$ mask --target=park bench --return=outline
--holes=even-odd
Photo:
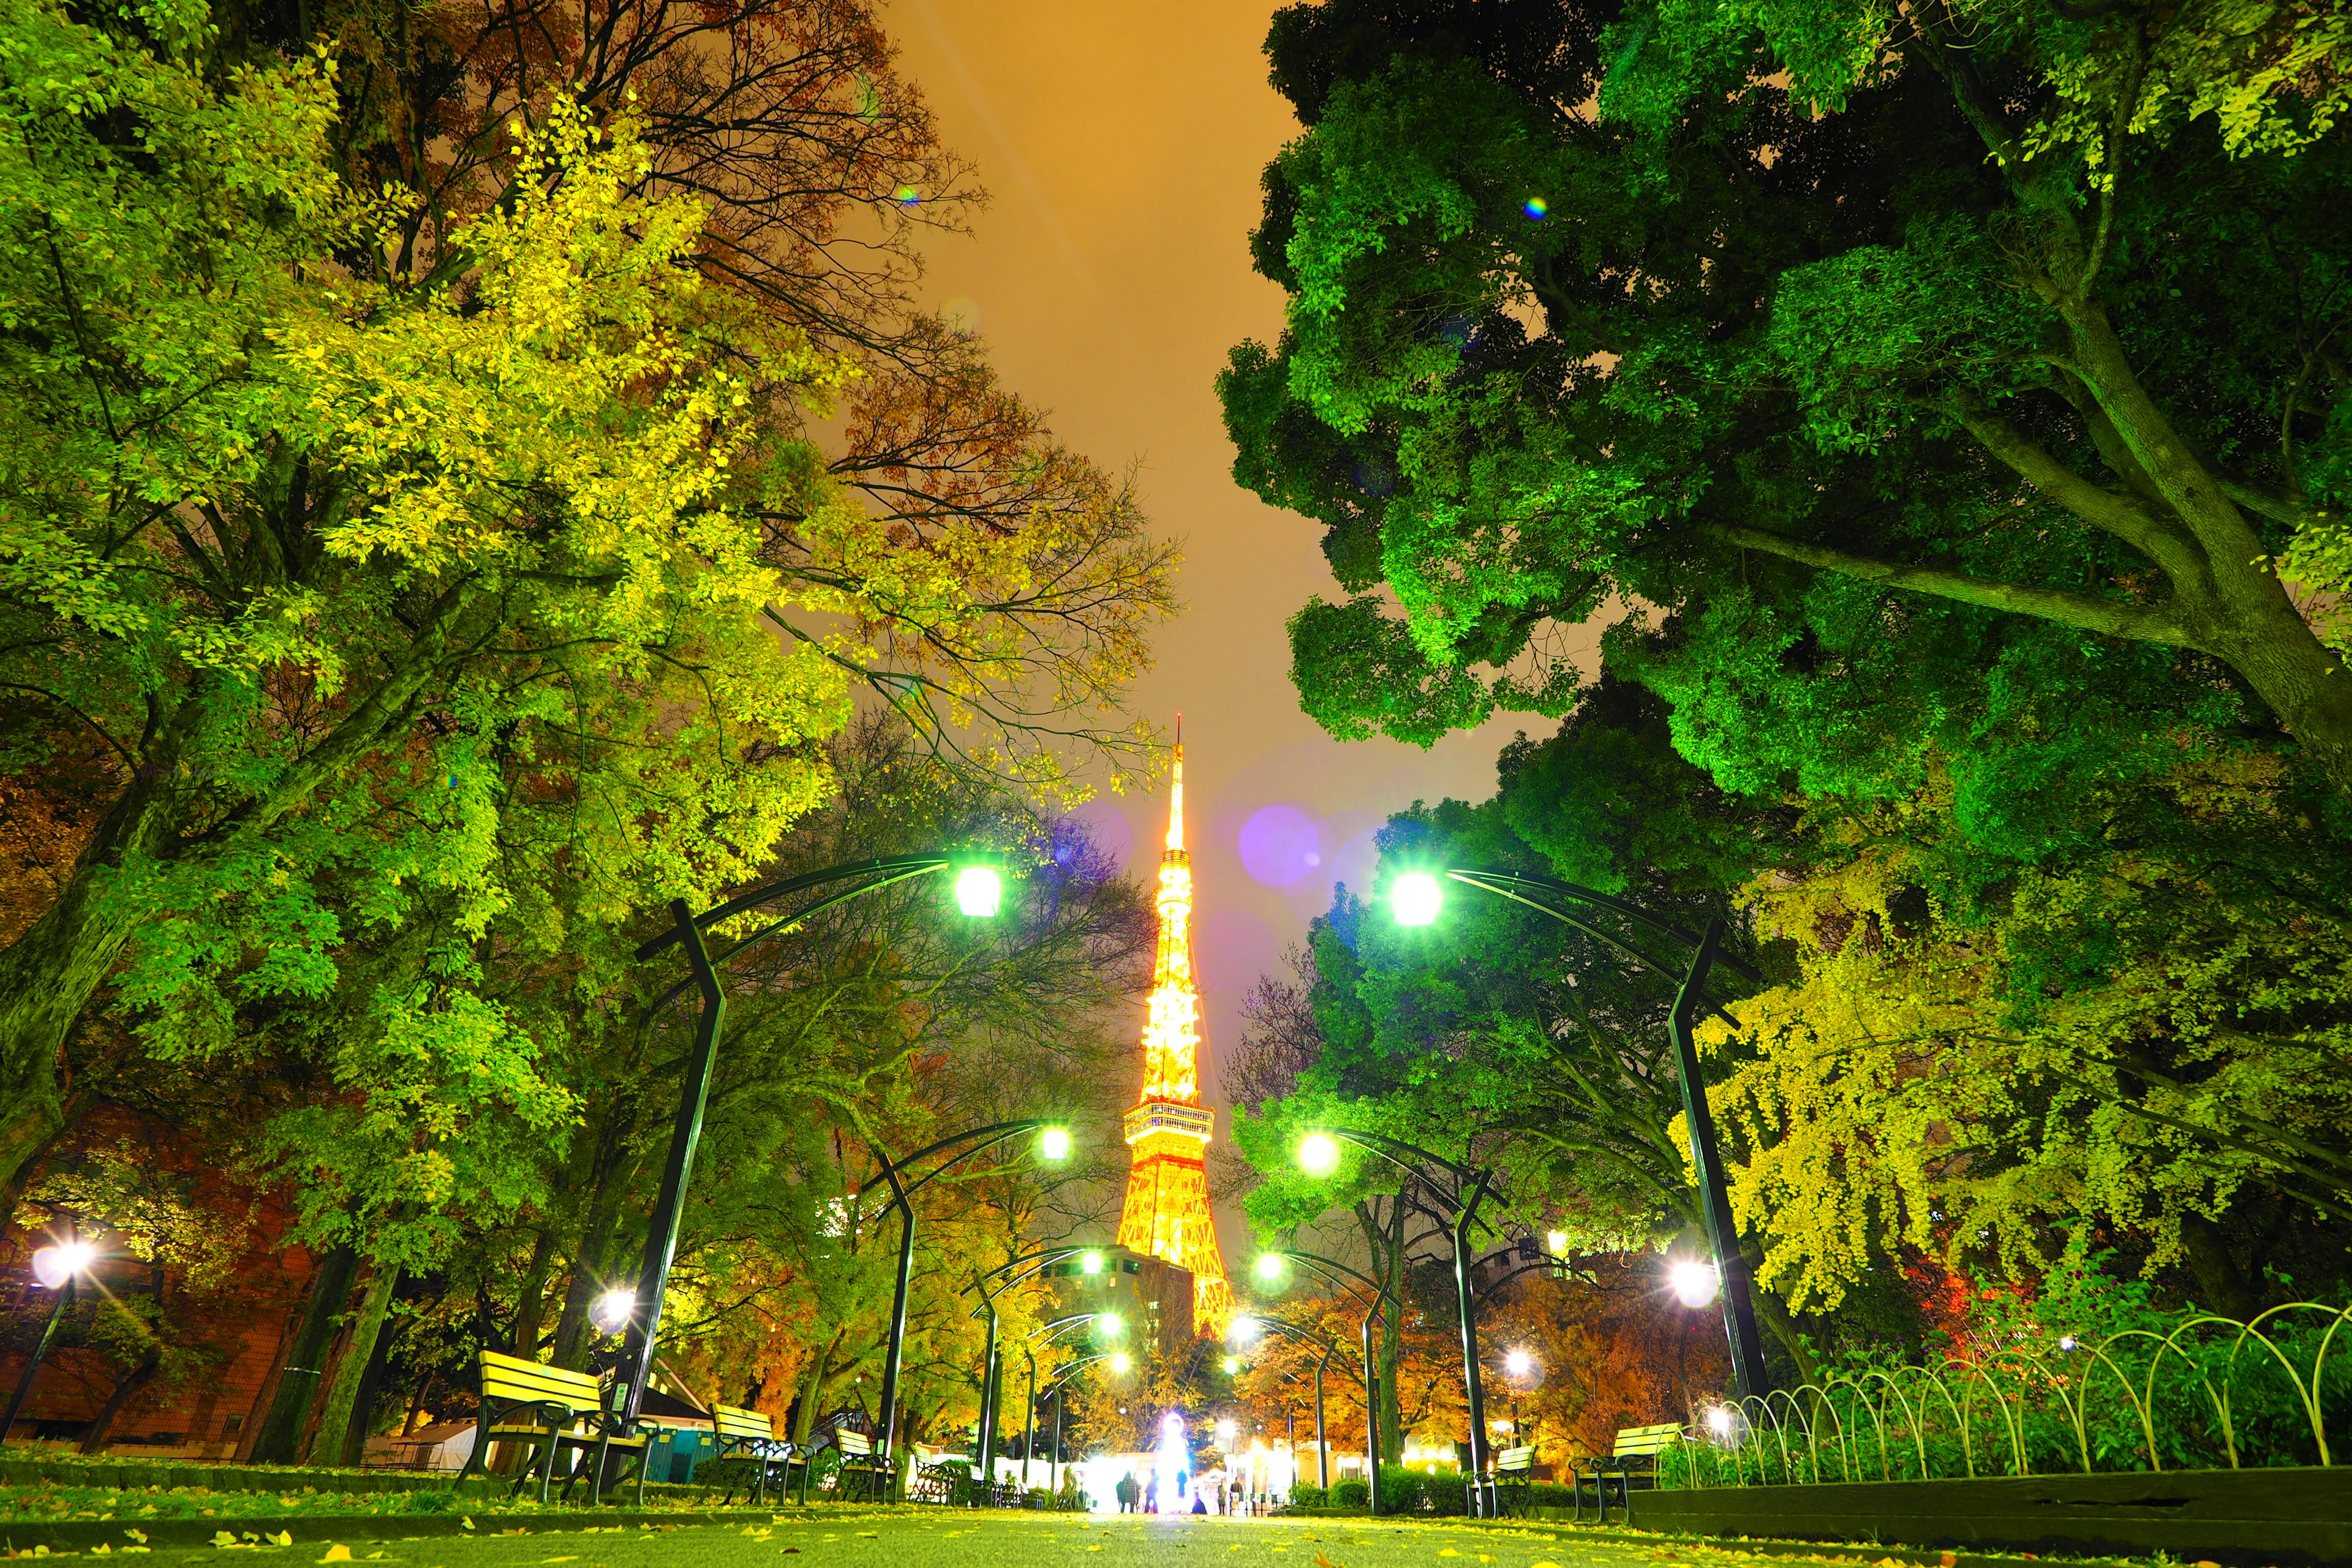
[[[730,1503],[747,1475],[751,1483],[751,1501],[756,1505],[763,1500],[765,1486],[772,1476],[778,1482],[781,1495],[793,1452],[793,1445],[775,1436],[772,1416],[743,1408],[717,1404],[712,1410],[716,1445],[713,1479],[723,1472],[728,1485],[721,1507]]]
[[[546,1502],[558,1453],[562,1449],[595,1450],[590,1468],[592,1504],[600,1493],[608,1453],[615,1449],[635,1453],[639,1460],[639,1501],[643,1501],[645,1437],[621,1429],[621,1419],[604,1407],[603,1382],[593,1374],[572,1372],[524,1358],[485,1350],[478,1352],[480,1406],[475,1443],[458,1480],[485,1465],[491,1442],[513,1442],[545,1450],[544,1460],[536,1466],[540,1473],[539,1501]],[[525,1463],[509,1495],[520,1492],[534,1467]],[[578,1477],[568,1475],[565,1495]]]
[[[887,1501],[891,1465],[889,1456],[877,1454],[869,1436],[844,1425],[834,1431],[834,1442],[842,1458],[835,1473],[836,1496],[846,1500],[854,1489],[866,1501]]]
[[[1683,1439],[1684,1428],[1677,1423],[1619,1429],[1610,1455],[1589,1461],[1593,1475],[1598,1521],[1606,1523],[1609,1485],[1614,1479],[1623,1510],[1623,1523],[1632,1523],[1631,1494],[1637,1479],[1647,1477],[1648,1484],[1654,1488],[1657,1455]],[[1571,1471],[1576,1519],[1580,1521],[1582,1505],[1581,1480]]]
[[[1495,1468],[1494,1485],[1498,1514],[1526,1518],[1528,1512],[1530,1483],[1532,1479],[1536,1451],[1533,1444],[1504,1449],[1497,1458]]]

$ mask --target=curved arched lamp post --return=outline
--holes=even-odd
[[[0,1421],[0,1444],[5,1444],[28,1398],[39,1369],[52,1342],[64,1310],[76,1300],[78,1281],[89,1271],[98,1258],[94,1247],[69,1226],[67,1241],[40,1248],[33,1254],[31,1265],[37,1285],[57,1291],[56,1303],[30,1354]]]
[[[1327,1489],[1330,1484],[1328,1474],[1328,1452],[1325,1431],[1324,1376],[1331,1358],[1338,1351],[1337,1342],[1324,1335],[1266,1313],[1237,1314],[1229,1328],[1229,1335],[1241,1344],[1257,1337],[1254,1330],[1276,1334],[1322,1349],[1323,1354],[1315,1366],[1313,1377],[1318,1486]]]
[[[691,973],[646,1009],[650,1018],[690,986],[700,991],[700,1006],[694,1048],[688,1059],[670,1144],[635,1288],[624,1345],[624,1384],[614,1391],[620,1399],[617,1414],[629,1424],[636,1422],[650,1376],[669,1274],[680,1229],[684,1198],[701,1131],[726,1004],[717,967],[750,946],[837,905],[911,879],[952,869],[957,907],[968,918],[992,918],[1002,906],[1004,858],[992,851],[888,857],[845,864],[791,878],[754,889],[698,914],[683,900],[671,900],[673,929],[638,947],[634,956],[638,963],[651,962],[675,945],[685,949]],[[713,956],[706,947],[703,931],[716,924],[786,898],[843,881],[855,883],[761,927]]]
[[[1253,1274],[1260,1288],[1279,1286],[1289,1266],[1297,1265],[1348,1293],[1355,1304],[1365,1307],[1358,1321],[1363,1369],[1360,1378],[1365,1392],[1368,1505],[1377,1518],[1380,1500],[1380,1433],[1378,1406],[1380,1381],[1370,1336],[1370,1323],[1391,1306],[1392,1299],[1381,1284],[1349,1265],[1315,1254],[1287,1248],[1261,1254],[1253,1266]],[[1369,1306],[1361,1293],[1346,1282],[1351,1280],[1371,1293]]]
[[[1065,1258],[1101,1250],[1095,1247],[1069,1246],[1042,1248],[1014,1258],[979,1276],[957,1293],[966,1296],[979,1290],[981,1303],[968,1316],[988,1315],[982,1392],[980,1460],[983,1483],[992,1491],[994,1484],[993,1464],[1000,1375],[998,1343],[1000,1320],[995,1302],[1003,1291],[1041,1269]],[[986,1288],[990,1280],[1003,1279],[993,1291]],[[1116,1314],[1105,1313],[1093,1316],[1116,1320]]]
[[[1621,899],[1559,879],[1524,873],[1448,867],[1441,871],[1411,871],[1396,877],[1388,894],[1392,913],[1401,926],[1433,925],[1444,906],[1443,879],[1503,898],[1559,920],[1678,986],[1669,1023],[1704,1223],[1720,1285],[1736,1394],[1760,1397],[1769,1389],[1754,1310],[1751,1281],[1729,1205],[1720,1152],[1693,1033],[1699,1016],[1713,1013],[1738,1028],[1738,1021],[1705,994],[1710,971],[1718,963],[1755,984],[1762,976],[1751,964],[1721,949],[1725,922],[1713,918],[1698,934]],[[1567,900],[1612,912],[1672,940],[1691,952],[1690,962],[1680,973],[1580,913],[1556,907],[1547,900]]]
[[[1337,1127],[1311,1130],[1301,1141],[1297,1157],[1309,1175],[1329,1174],[1339,1167],[1342,1140],[1381,1158],[1415,1179],[1451,1208],[1457,1309],[1460,1321],[1473,1476],[1479,1479],[1474,1489],[1476,1517],[1487,1517],[1487,1496],[1484,1484],[1488,1452],[1474,1295],[1470,1236],[1479,1205],[1495,1188],[1492,1171],[1466,1167],[1406,1142],[1360,1130]]]
[[[912,1194],[958,1163],[1033,1131],[1039,1132],[1037,1156],[1048,1163],[1067,1158],[1071,1146],[1070,1135],[1053,1119],[1021,1119],[970,1129],[937,1141],[895,1162],[875,1142],[868,1145],[881,1166],[881,1174],[859,1188],[854,1200],[858,1211],[876,1186],[887,1184],[902,1224],[881,1395],[884,1415],[883,1454],[895,1454],[900,1384],[914,1251],[915,1216],[910,1201]],[[905,1173],[929,1158],[948,1154],[921,1175],[907,1181]]]
[[[1131,1356],[1125,1350],[1097,1353],[1066,1363],[1058,1369],[1044,1391],[1044,1395],[1055,1400],[1055,1409],[1050,1489],[1059,1493],[1059,1471],[1062,1465],[1062,1431],[1067,1384],[1076,1373],[1090,1365],[1108,1362],[1114,1373],[1124,1374],[1131,1366]]]

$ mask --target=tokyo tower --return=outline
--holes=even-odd
[[[1164,1259],[1193,1275],[1196,1331],[1222,1339],[1234,1308],[1206,1190],[1204,1155],[1213,1130],[1213,1112],[1201,1103],[1198,1073],[1198,997],[1193,984],[1189,928],[1193,896],[1192,872],[1183,837],[1183,779],[1180,719],[1166,845],[1160,865],[1157,903],[1159,925],[1154,979],[1143,1036],[1144,1072],[1139,1101],[1125,1117],[1125,1131],[1133,1158],[1118,1237],[1120,1246]]]

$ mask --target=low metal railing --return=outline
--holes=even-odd
[[[2352,1340],[2352,1308],[2298,1301],[2269,1309],[2250,1322],[2208,1313],[2191,1316],[2167,1331],[2133,1328],[2098,1340],[2068,1334],[1955,1353],[1940,1364],[1874,1368],[1703,1411],[1699,1440],[1677,1445],[1660,1457],[1659,1483],[1680,1488],[2335,1464],[2327,1416],[2352,1403],[2352,1366],[2342,1352]]]

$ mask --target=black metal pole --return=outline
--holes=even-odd
[[[988,1321],[982,1394],[982,1427],[979,1456],[985,1506],[992,1506],[994,1483],[995,1398],[999,1372],[998,1331],[999,1316],[992,1299],[983,1294],[983,1302],[987,1309]]]
[[[1370,1331],[1376,1309],[1360,1319],[1366,1405],[1365,1416],[1367,1456],[1368,1505],[1374,1517],[1379,1516],[1381,1497],[1380,1479],[1381,1458],[1379,1421],[1380,1377],[1371,1345]]]
[[[1474,1296],[1471,1279],[1472,1247],[1469,1232],[1491,1178],[1489,1173],[1479,1171],[1471,1191],[1459,1206],[1453,1232],[1458,1314],[1460,1318],[1470,1434],[1472,1517],[1486,1518],[1486,1470],[1487,1451],[1483,1389]]]
[[[1329,1485],[1328,1466],[1328,1451],[1325,1430],[1324,1372],[1331,1352],[1328,1349],[1323,1360],[1317,1364],[1315,1374],[1316,1402],[1315,1405],[1318,1454],[1318,1486],[1327,1490]]]
[[[683,1202],[702,1127],[716,1051],[724,1018],[724,995],[688,905],[680,899],[670,905],[701,999],[695,1047],[688,1063],[667,1158],[639,1271],[623,1354],[628,1382],[622,1416],[631,1424],[638,1417],[651,1373],[667,1281],[681,1226]]]
[[[1704,1223],[1718,1272],[1736,1394],[1742,1398],[1763,1396],[1770,1389],[1757,1325],[1747,1264],[1728,1201],[1717,1131],[1706,1098],[1705,1079],[1692,1032],[1697,1015],[1711,1007],[1703,993],[1725,929],[1721,919],[1710,920],[1700,940],[1670,1016],[1670,1032],[1676,1058],[1695,1173],[1700,1191]]]
[[[1022,1458],[1022,1489],[1025,1502],[1031,1462],[1034,1456],[1034,1442],[1035,1427],[1035,1386],[1036,1372],[1034,1354],[1024,1342],[1021,1346],[1026,1364],[1026,1415]]]
[[[883,1453],[895,1457],[898,1447],[898,1399],[914,1252],[915,1215],[895,1165],[885,1161],[884,1171],[902,1222],[891,1319],[883,1373],[881,1396],[884,1408]],[[904,1470],[894,1464],[894,1472]]]
[[[58,1293],[56,1304],[35,1346],[5,1409],[5,1416],[0,1416],[0,1444],[5,1444],[29,1396],[38,1370],[56,1332],[63,1311],[75,1299],[78,1276],[69,1276]]]
[[[1059,1495],[1059,1472],[1062,1462],[1063,1447],[1062,1442],[1063,1414],[1066,1394],[1066,1387],[1056,1387],[1054,1392],[1055,1413],[1054,1424],[1053,1452],[1050,1487],[1057,1499]]]

